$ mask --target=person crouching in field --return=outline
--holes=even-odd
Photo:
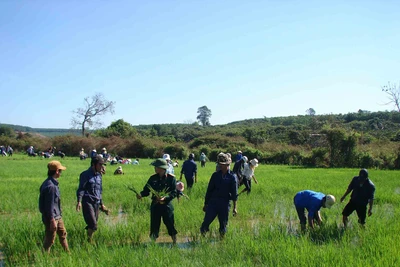
[[[167,172],[169,167],[166,160],[159,158],[150,164],[154,167],[155,173],[148,180],[142,191],[136,195],[137,199],[148,196],[152,193],[152,202],[150,208],[150,214],[151,218],[150,223],[150,238],[154,241],[159,237],[159,233],[161,221],[161,217],[166,227],[167,227],[168,233],[171,237],[174,244],[176,243],[176,238],[177,230],[175,229],[174,212],[172,201],[177,195],[175,175]]]
[[[120,166],[114,171],[114,175],[123,175],[124,173],[124,172],[122,168],[122,166]]]
[[[368,171],[365,169],[361,169],[359,172],[359,176],[355,176],[350,183],[346,191],[342,197],[341,197],[340,201],[343,202],[347,195],[352,192],[350,200],[343,210],[342,214],[344,227],[347,227],[348,222],[348,218],[352,213],[355,210],[358,216],[358,221],[363,227],[366,221],[367,207],[369,202],[368,216],[372,216],[372,209],[374,200],[375,186],[372,182],[368,177]]]
[[[243,174],[243,176],[242,181],[245,186],[245,188],[239,193],[241,194],[247,191],[247,193],[248,195],[251,191],[251,180],[254,179],[254,181],[257,185],[258,183],[258,182],[255,177],[254,172],[256,167],[258,167],[258,161],[257,159],[253,159],[248,163],[244,163]]]
[[[99,210],[104,212],[107,216],[109,214],[109,210],[104,206],[102,196],[102,176],[106,171],[105,166],[105,162],[101,155],[97,155],[96,157],[92,158],[90,168],[80,174],[79,185],[77,191],[77,201],[76,210],[79,212],[82,206],[83,217],[87,225],[85,229],[87,230],[88,240],[90,243],[92,240],[93,233],[97,230]]]
[[[300,220],[301,228],[302,232],[306,230],[306,224],[307,220],[305,214],[305,210],[309,211],[308,212],[308,223],[310,228],[314,229],[314,219],[318,225],[322,225],[322,219],[319,211],[321,207],[328,208],[330,209],[334,204],[336,200],[333,195],[326,195],[322,193],[309,190],[305,190],[297,193],[294,198],[294,204],[296,208],[297,213]]]
[[[219,223],[219,231],[221,238],[223,238],[227,230],[230,206],[230,201],[233,200],[233,215],[237,215],[237,200],[238,196],[237,191],[237,179],[235,174],[229,170],[229,164],[231,163],[231,159],[227,154],[221,153],[217,155],[217,161],[220,170],[213,173],[208,184],[203,210],[205,214],[203,222],[201,226],[200,231],[203,236],[209,231],[209,226],[218,215]]]
[[[58,180],[60,177],[63,170],[66,170],[66,167],[62,166],[59,161],[52,161],[47,164],[48,172],[48,177],[42,184],[40,188],[39,205],[39,209],[42,215],[42,221],[45,226],[45,235],[44,239],[43,246],[45,252],[49,253],[51,247],[54,243],[57,233],[60,242],[65,251],[69,252],[69,249],[67,239],[67,234],[62,217],[60,199],[60,195],[59,184]]]

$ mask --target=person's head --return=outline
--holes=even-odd
[[[103,174],[105,174],[106,165],[104,159],[101,155],[97,155],[91,159],[91,165],[95,172],[99,172]]]
[[[231,159],[227,154],[221,153],[217,155],[217,162],[222,172],[225,173],[228,169],[231,162]]]
[[[194,159],[195,155],[192,153],[189,154],[189,159],[192,160]]]
[[[63,170],[66,170],[66,167],[62,165],[59,161],[50,161],[47,166],[48,170],[48,176],[52,176],[54,178],[59,178]]]
[[[361,169],[359,172],[359,176],[362,180],[366,180],[368,177],[368,173],[367,169]]]
[[[164,154],[163,157],[163,159],[167,161],[167,162],[171,161],[170,155],[168,154]]]
[[[333,195],[329,195],[329,194],[325,196],[323,200],[323,207],[326,208],[330,209],[335,203],[336,201],[335,197]]]
[[[151,165],[154,166],[155,170],[155,172],[161,176],[165,174],[165,173],[168,168],[168,164],[166,160],[162,158],[159,158],[152,162]]]
[[[258,161],[255,157],[254,159],[250,160],[249,165],[250,163],[250,167],[254,169],[254,168],[258,167]]]

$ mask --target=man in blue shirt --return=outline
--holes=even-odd
[[[45,236],[43,246],[44,250],[49,254],[51,246],[55,243],[56,233],[59,237],[60,242],[65,251],[69,251],[67,239],[67,233],[62,218],[62,214],[61,210],[59,184],[58,179],[59,179],[63,170],[66,170],[66,167],[62,166],[59,161],[52,161],[48,163],[48,177],[42,184],[40,188],[39,205],[39,209],[42,215],[42,221],[45,226]]]
[[[375,186],[372,182],[368,177],[368,171],[365,169],[361,169],[359,172],[359,176],[355,176],[350,183],[345,193],[340,199],[341,203],[351,191],[352,192],[351,197],[349,203],[345,207],[342,213],[343,217],[343,221],[344,227],[347,227],[348,222],[348,218],[352,213],[355,209],[359,219],[358,222],[363,226],[366,221],[367,206],[369,202],[368,216],[372,216],[372,210],[375,190]]]
[[[233,215],[237,215],[237,200],[238,196],[237,187],[237,179],[235,174],[228,169],[231,162],[231,158],[226,154],[220,153],[217,158],[217,162],[220,170],[213,173],[210,179],[205,197],[203,211],[206,213],[200,229],[201,232],[204,236],[209,230],[209,226],[218,215],[220,236],[223,238],[227,230],[230,206],[230,201],[233,200]]]
[[[317,224],[321,226],[322,220],[319,209],[322,207],[327,208],[331,208],[336,201],[334,195],[326,195],[322,193],[309,190],[305,190],[297,193],[294,198],[294,204],[296,208],[300,222],[302,231],[306,231],[306,226],[307,220],[305,214],[305,210],[309,211],[307,215],[309,227],[313,229],[314,227],[314,220],[316,220]]]
[[[97,226],[99,210],[103,211],[108,215],[109,210],[104,206],[102,198],[102,175],[105,174],[105,162],[102,156],[98,155],[92,159],[90,168],[80,174],[79,185],[77,191],[77,201],[76,210],[79,212],[82,206],[83,217],[87,225],[85,229],[87,230],[88,238],[89,243],[92,239],[93,233],[97,230]]]
[[[197,184],[197,165],[194,160],[194,155],[192,152],[189,156],[188,160],[187,160],[183,163],[181,172],[180,176],[180,180],[182,180],[182,175],[184,174],[188,188],[192,188],[192,187],[195,181]]]

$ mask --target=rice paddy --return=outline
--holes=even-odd
[[[155,243],[149,239],[150,210],[150,198],[137,199],[126,185],[131,185],[141,192],[147,180],[154,172],[150,159],[140,159],[140,165],[122,165],[125,175],[112,175],[118,165],[107,166],[107,172],[103,177],[103,202],[111,211],[111,215],[100,214],[99,229],[94,236],[94,244],[86,242],[85,224],[81,213],[75,210],[79,174],[89,167],[90,160],[81,161],[77,158],[58,159],[68,168],[59,178],[64,222],[67,230],[71,254],[64,253],[57,239],[49,256],[41,251],[44,229],[38,209],[39,187],[46,177],[48,159],[29,158],[24,155],[0,158],[0,266],[244,266],[249,265],[266,266],[395,266],[400,264],[399,249],[400,216],[399,209],[400,194],[399,171],[368,170],[376,188],[373,216],[367,218],[366,228],[359,227],[355,213],[350,216],[349,227],[344,231],[341,222],[341,213],[350,196],[342,203],[337,203],[330,209],[321,209],[324,225],[303,234],[300,230],[296,211],[293,205],[293,197],[297,191],[307,189],[335,195],[338,200],[342,196],[353,176],[357,175],[359,169],[311,169],[282,166],[261,165],[254,171],[259,184],[252,184],[251,195],[241,194],[238,201],[238,215],[229,217],[228,232],[223,240],[219,239],[217,218],[212,224],[210,233],[202,237],[199,230],[204,216],[202,209],[208,181],[216,166],[209,162],[203,169],[198,162],[198,183],[191,189],[183,192],[191,197],[173,201],[178,241],[174,247],[165,227],[161,223],[160,236]],[[174,172],[179,179],[180,170],[179,166]]]

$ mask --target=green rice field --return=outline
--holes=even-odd
[[[178,242],[174,247],[165,227],[161,224],[160,238],[154,243],[148,238],[150,221],[150,197],[138,201],[132,191],[127,190],[127,184],[141,190],[154,170],[149,164],[152,159],[140,159],[140,165],[122,165],[126,175],[116,176],[112,174],[119,165],[107,166],[107,172],[103,177],[103,202],[111,211],[111,215],[100,214],[99,229],[95,234],[93,245],[87,242],[82,213],[75,210],[79,174],[89,167],[90,161],[77,158],[53,158],[61,161],[67,168],[59,178],[64,222],[67,229],[71,253],[64,253],[57,239],[49,256],[41,251],[44,229],[38,207],[39,187],[46,178],[49,159],[29,158],[23,154],[0,158],[0,266],[364,266],[400,266],[400,176],[400,171],[369,170],[370,177],[376,187],[373,215],[367,218],[366,228],[359,227],[356,213],[351,214],[348,229],[342,229],[341,213],[350,196],[342,203],[337,203],[330,209],[320,209],[325,224],[312,231],[301,233],[293,199],[296,192],[307,189],[335,195],[338,201],[345,191],[353,176],[358,175],[358,169],[311,169],[287,166],[260,165],[254,172],[259,184],[252,183],[252,194],[239,196],[237,217],[230,215],[227,235],[223,240],[219,239],[217,218],[212,224],[210,233],[203,238],[199,231],[204,215],[202,209],[208,180],[215,168],[215,163],[208,163],[203,169],[198,162],[198,182],[191,191],[185,190],[190,199],[181,198],[180,202],[174,201],[176,228],[178,232]],[[180,170],[179,166],[174,172],[179,179]]]

